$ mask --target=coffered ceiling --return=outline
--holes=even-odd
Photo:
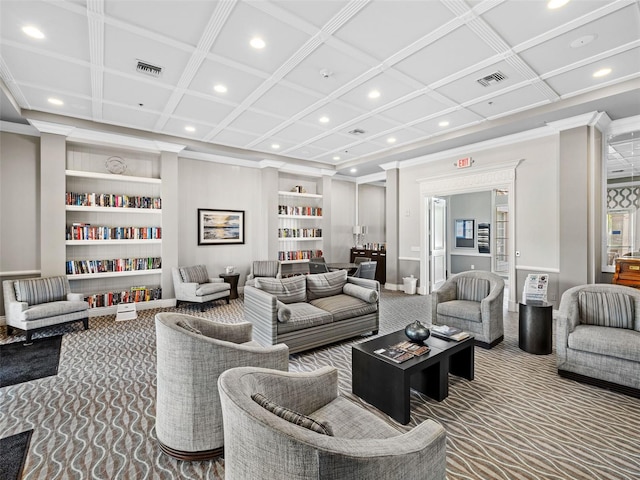
[[[126,127],[168,138],[177,137],[192,151],[214,152],[255,160],[274,159],[320,166],[348,175],[363,175],[381,171],[379,165],[535,127],[551,121],[594,110],[605,111],[613,119],[640,114],[640,3],[630,0],[574,0],[552,10],[547,1],[457,0],[310,0],[214,1],[164,0],[160,1],[88,0],[51,1],[0,0],[0,77],[4,83],[2,121],[49,116],[61,123]],[[42,38],[26,35],[24,27],[36,27]],[[252,48],[251,40],[261,38],[264,47]],[[155,76],[149,73],[155,66],[162,70]]]

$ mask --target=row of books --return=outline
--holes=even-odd
[[[82,193],[66,192],[66,205],[73,206],[93,206],[102,207],[125,208],[161,209],[161,197],[134,196],[113,194],[87,193]]]
[[[162,298],[162,287],[156,287],[136,286],[138,287],[132,287],[128,290],[113,292],[109,292],[86,295],[85,299],[89,304],[89,308],[107,307],[125,303],[146,302],[144,301],[158,300]]]
[[[373,352],[396,363],[400,363],[419,356],[427,354],[430,350],[429,346],[408,341],[403,341],[385,348],[381,348]]]
[[[117,272],[157,269],[161,268],[161,257],[145,257],[143,258],[126,258],[99,260],[71,260],[66,262],[66,270],[67,274],[89,274],[94,273]]]
[[[295,251],[278,251],[278,258],[280,261],[295,260],[306,260],[317,257],[321,257],[323,254],[322,250],[299,250]]]
[[[308,216],[322,216],[322,207],[300,206],[279,205],[278,210],[279,215],[285,215]]]
[[[279,238],[311,238],[322,237],[322,228],[279,228],[278,231]]]
[[[93,226],[83,223],[75,223],[67,228],[66,236],[67,240],[112,240],[135,239],[161,239],[161,227],[120,227],[98,226]]]

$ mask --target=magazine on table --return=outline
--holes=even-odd
[[[448,340],[460,341],[466,339],[471,335],[467,332],[465,332],[458,328],[445,325],[433,325],[431,328],[431,335],[437,338]]]
[[[379,349],[373,352],[396,363],[401,363],[405,361],[425,354],[430,351],[430,347],[426,345],[414,343],[409,341],[405,341],[394,344],[388,347]]]

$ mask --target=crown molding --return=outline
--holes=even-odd
[[[0,131],[3,132],[19,134],[31,136],[40,136],[40,132],[35,128],[31,125],[15,123],[14,122],[0,121]]]
[[[376,173],[362,176],[356,178],[356,184],[360,185],[361,184],[369,184],[379,182],[386,182],[386,172],[380,172]]]
[[[416,182],[421,184],[421,188],[427,191],[435,190],[440,191],[445,191],[449,189],[457,191],[461,186],[465,188],[471,186],[476,185],[507,183],[511,181],[515,178],[515,172],[518,165],[525,159],[518,159],[509,161],[492,164],[482,167],[473,168],[463,172],[450,172],[440,175],[416,179]]]
[[[558,132],[584,126],[592,126],[596,124],[603,112],[593,111],[580,115],[556,121],[546,123],[546,125]]]
[[[614,135],[636,130],[640,130],[640,115],[635,116],[612,121],[608,126],[607,134]]]
[[[390,162],[379,165],[382,169],[386,171],[388,170],[401,168],[403,162],[397,161],[393,161],[395,162]]]
[[[66,125],[36,120],[29,119],[30,124],[35,128],[41,133],[47,133],[60,135],[67,136],[71,134],[76,127]]]

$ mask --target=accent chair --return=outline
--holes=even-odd
[[[226,324],[195,316],[170,312],[156,313],[157,371],[156,433],[162,450],[169,455],[179,459],[191,461],[208,459],[222,455],[224,441],[222,415],[216,381],[221,373],[232,367],[253,365],[282,370],[288,370],[288,347],[283,344],[267,347],[261,346],[252,340],[252,323]]]
[[[226,303],[229,304],[230,298],[230,284],[225,282],[222,278],[213,278],[209,276],[205,265],[197,265],[188,267],[172,268],[172,274],[176,300],[176,306],[179,306],[180,302],[186,302],[199,304],[202,312],[205,308],[205,304],[219,299],[226,299]]]
[[[391,480],[403,479],[438,480],[445,479],[446,457],[446,434],[444,428],[433,420],[427,420],[405,433],[377,414],[338,394],[338,370],[333,367],[324,367],[311,372],[285,372],[253,367],[227,369],[219,378],[218,387],[223,413],[225,445],[225,480],[242,480],[257,478],[310,480],[325,479],[357,480],[362,479]]]
[[[504,280],[499,276],[487,271],[474,270],[456,274],[447,279],[442,286],[431,294],[432,325],[446,325],[458,328],[471,333],[475,338],[475,344],[483,348],[492,348],[504,339],[503,312]]]
[[[280,261],[274,260],[261,260],[252,262],[251,270],[245,281],[245,285],[251,286],[255,286],[255,278],[259,277],[276,278],[281,278],[281,265]]]
[[[367,262],[361,262],[358,266],[356,270],[353,275],[355,277],[369,279],[374,280],[375,278],[377,266],[377,261],[369,261]]]

